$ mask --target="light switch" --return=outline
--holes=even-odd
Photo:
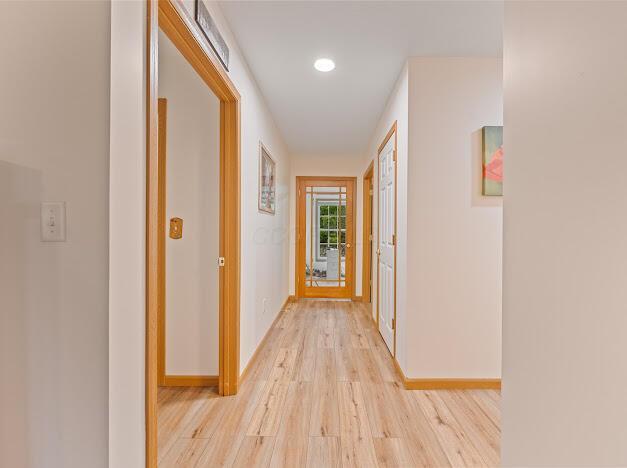
[[[42,241],[47,242],[62,242],[66,241],[66,207],[65,202],[42,202],[41,207],[41,231]]]

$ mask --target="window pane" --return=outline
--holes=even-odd
[[[346,252],[345,249],[345,245],[341,245],[340,248],[340,253],[341,257],[345,257]]]
[[[338,239],[337,232],[338,231],[330,231],[329,234],[329,243],[332,244],[337,244]]]
[[[339,226],[341,229],[345,229],[346,227],[346,219],[343,215],[343,217],[339,218]]]
[[[324,206],[320,206],[320,214],[323,215],[327,215],[328,213],[328,206],[326,206],[322,205]]]
[[[340,208],[340,213],[341,215],[345,215],[346,213],[346,205],[342,205]]]
[[[320,218],[320,229],[325,229],[329,227],[329,218],[325,216]]]
[[[337,227],[337,217],[331,217],[329,218],[328,219],[328,227],[332,229],[338,228]]]
[[[322,245],[321,243],[320,248],[320,256],[322,257],[326,257],[326,255],[328,247],[327,245]]]
[[[346,232],[344,231],[343,230],[340,234],[340,241],[341,243],[345,243],[346,241]]]
[[[330,215],[336,215],[337,213],[337,206],[333,205],[334,206],[328,206],[329,214]]]
[[[321,244],[325,244],[328,243],[328,231],[321,230],[320,233],[320,238],[319,240]]]

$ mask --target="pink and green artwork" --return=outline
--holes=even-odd
[[[503,126],[487,126],[482,128],[483,146],[483,162],[482,193],[486,196],[502,196],[503,192]]]

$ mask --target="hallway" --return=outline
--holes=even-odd
[[[301,301],[289,305],[282,311],[252,360],[237,396],[220,398],[209,388],[161,388],[159,394],[159,466],[213,467],[217,466],[276,467],[374,466],[387,467],[498,466],[500,459],[500,392],[489,390],[443,391],[408,391],[403,389],[391,358],[365,306],[359,303],[332,301]]]

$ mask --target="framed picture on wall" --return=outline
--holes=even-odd
[[[228,46],[220,33],[216,24],[204,3],[204,0],[195,0],[195,19],[201,30],[215,53],[226,70],[229,71],[229,58],[230,54]]]
[[[482,194],[485,196],[503,196],[503,126],[487,126],[482,128],[482,138],[483,142],[482,155],[483,170],[482,179]]]
[[[276,166],[275,162],[264,145],[260,141],[259,162],[259,178],[258,201],[258,207],[259,211],[271,214],[275,214],[276,195]]]

